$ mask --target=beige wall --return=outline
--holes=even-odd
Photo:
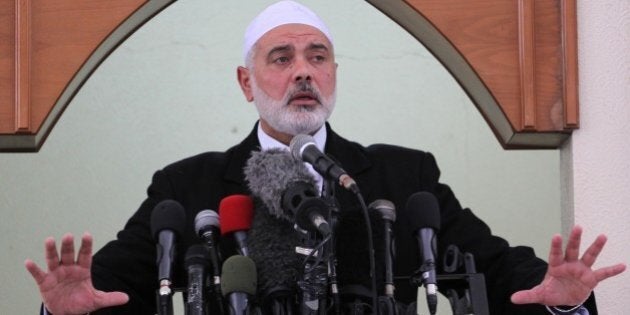
[[[565,182],[563,196],[566,202],[563,226],[569,226],[573,220],[586,228],[584,240],[590,242],[600,233],[607,233],[609,241],[596,267],[600,267],[620,262],[630,263],[630,210],[630,133],[628,126],[630,115],[630,33],[630,1],[607,0],[603,1],[578,1],[578,33],[581,128],[573,133],[571,142],[562,149],[562,165]],[[600,314],[626,314],[630,308],[630,271],[603,283],[596,291]]]

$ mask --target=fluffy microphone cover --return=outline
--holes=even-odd
[[[248,232],[248,243],[251,257],[256,264],[258,275],[258,291],[263,303],[266,299],[281,296],[291,296],[297,293],[297,282],[301,273],[301,259],[295,251],[296,246],[300,245],[300,240],[292,225],[289,221],[272,216],[264,204],[256,199],[254,217],[251,228]]]
[[[289,152],[281,149],[274,148],[263,151],[255,151],[253,152],[244,169],[245,178],[252,193],[260,199],[268,210],[273,216],[287,220],[292,221],[291,215],[285,212],[282,207],[282,195],[292,182],[302,181],[311,185],[316,192],[316,182],[313,176],[304,165],[302,161],[298,160],[291,156]]]

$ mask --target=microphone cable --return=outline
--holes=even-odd
[[[370,268],[371,286],[372,304],[373,314],[378,314],[379,310],[378,307],[378,298],[376,282],[375,253],[373,241],[373,236],[370,217],[369,219],[368,209],[361,193],[357,190],[355,194],[360,204],[366,226],[367,238],[368,238],[369,258]]]
[[[327,235],[322,241],[315,246],[305,258],[303,261],[303,265],[304,267],[308,263],[309,259],[314,258],[316,253],[321,249],[322,249],[325,244],[332,238],[332,234]],[[318,255],[318,257],[316,257],[316,260],[314,266],[318,264],[322,261],[322,257],[320,257],[324,255]],[[305,272],[310,272],[315,268],[310,268],[312,269],[305,269]]]
[[[375,253],[373,241],[373,236],[371,224],[371,221],[369,217],[368,208],[357,184],[353,184],[351,189],[347,189],[355,195],[360,204],[362,213],[366,227],[366,232],[368,241],[370,272],[371,282],[371,286],[372,304],[373,314],[379,314],[378,303],[378,296],[376,282]],[[326,154],[327,157],[334,161],[337,160],[331,156]],[[346,175],[346,177],[351,179],[352,178]],[[323,173],[322,176],[327,177]],[[300,161],[303,158],[299,157]],[[297,145],[292,145],[292,147]],[[351,181],[354,183],[354,180]],[[293,148],[292,153],[293,155]]]

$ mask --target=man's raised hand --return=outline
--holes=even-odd
[[[129,298],[124,292],[113,292],[109,293],[98,290],[93,287],[91,276],[92,252],[92,236],[86,232],[82,237],[81,245],[75,261],[74,237],[70,234],[64,235],[61,242],[61,250],[59,255],[54,240],[51,236],[45,240],[45,254],[48,271],[44,271],[31,260],[27,258],[25,265],[37,284],[45,306],[53,315],[64,315],[85,314],[106,307],[126,304]]]
[[[579,253],[582,231],[581,227],[577,226],[572,229],[565,252],[563,252],[561,235],[553,236],[549,257],[549,264],[547,272],[542,282],[534,288],[517,292],[512,295],[511,301],[516,304],[538,303],[549,306],[568,305],[577,305],[584,302],[589,296],[598,283],[608,278],[619,274],[625,270],[626,266],[622,263],[593,270],[592,266],[606,243],[605,235],[599,235],[580,258]]]

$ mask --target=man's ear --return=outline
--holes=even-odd
[[[253,100],[253,95],[251,86],[250,75],[254,75],[250,73],[249,69],[241,66],[240,65],[237,69],[237,76],[238,82],[245,97],[248,102],[254,101]]]

